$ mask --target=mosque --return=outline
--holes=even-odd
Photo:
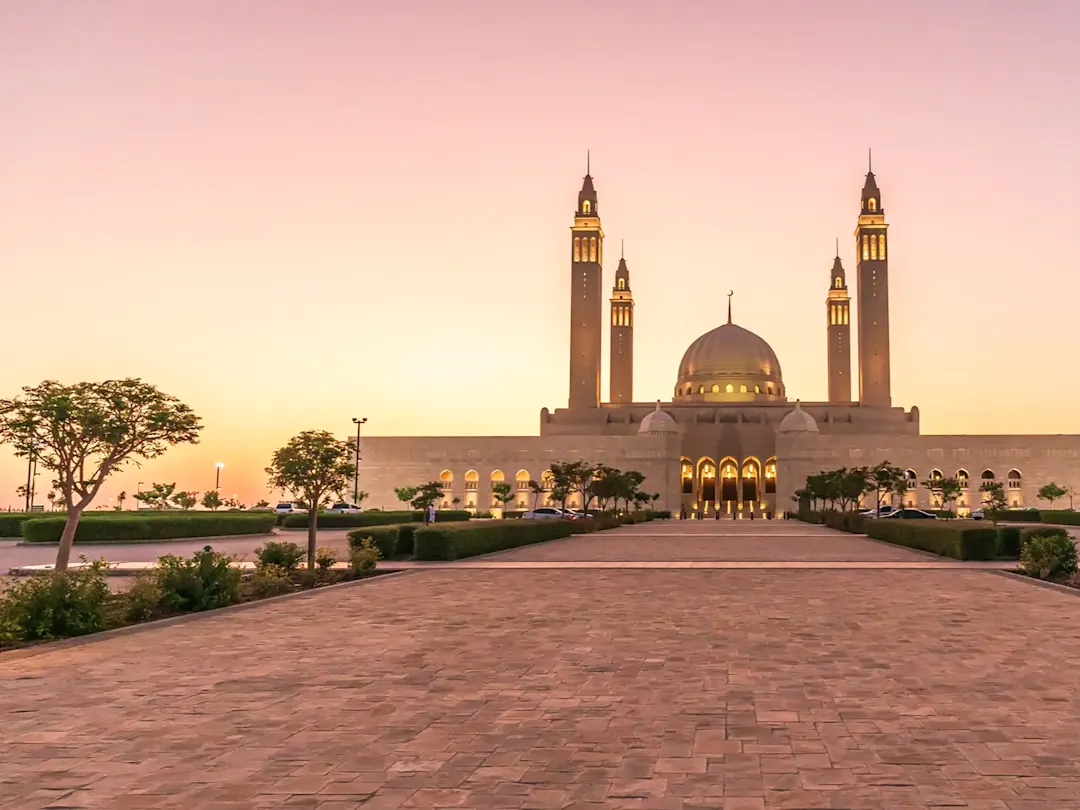
[[[733,322],[729,293],[727,321],[696,339],[684,352],[669,402],[636,402],[633,393],[634,301],[627,262],[620,257],[609,300],[609,402],[601,402],[604,236],[593,177],[587,172],[577,198],[570,238],[570,327],[569,392],[567,408],[541,409],[539,435],[511,437],[372,437],[361,441],[361,488],[369,493],[368,505],[391,508],[397,503],[393,488],[439,479],[445,483],[442,507],[499,512],[492,485],[510,482],[513,498],[506,508],[532,508],[531,479],[550,485],[551,462],[582,460],[645,474],[644,490],[658,493],[657,508],[712,517],[746,518],[784,512],[807,475],[844,466],[873,465],[885,460],[905,469],[910,483],[904,505],[931,508],[933,496],[917,483],[933,477],[956,477],[964,488],[955,506],[961,514],[978,507],[983,481],[1002,481],[1012,506],[1035,505],[1037,488],[1051,481],[1080,490],[1080,435],[921,435],[918,408],[893,407],[891,393],[888,254],[891,241],[880,189],[871,168],[865,177],[855,229],[857,297],[856,380],[852,380],[851,297],[839,254],[830,269],[823,313],[827,344],[828,402],[791,402],[776,354],[764,339]]]

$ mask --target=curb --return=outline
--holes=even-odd
[[[152,630],[248,610],[265,604],[283,601],[311,598],[333,590],[369,584],[393,577],[418,573],[412,570],[403,570],[318,588],[254,600],[211,610],[188,613],[147,622],[143,622],[81,636],[41,643],[28,647],[0,652],[0,671],[6,662],[22,660],[46,654]]]
[[[1056,591],[1060,593],[1065,593],[1074,597],[1080,597],[1080,589],[1060,584],[1031,577],[1011,571],[1003,570],[997,570],[992,572],[1010,579],[1019,580],[1038,587]]]
[[[249,539],[270,537],[277,533],[272,531],[250,534],[224,535],[215,535],[203,537],[189,537],[139,540],[122,540],[80,544],[75,542],[72,546],[72,550],[99,547],[106,548],[129,545],[147,545],[176,542],[187,542],[205,540],[227,541],[237,539]],[[16,543],[16,547],[28,547],[41,548],[50,547],[55,548],[59,546],[59,542],[34,542],[23,539]]]

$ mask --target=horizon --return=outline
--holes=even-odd
[[[734,321],[769,342],[779,358],[790,405],[826,399],[825,301],[836,238],[854,303],[857,287],[852,239],[870,146],[889,230],[893,401],[918,408],[924,434],[1080,434],[1080,381],[1062,371],[1080,343],[1080,282],[1064,260],[1077,216],[1080,163],[1069,161],[1080,110],[1063,102],[1080,91],[1080,55],[1072,45],[1080,8],[1062,0],[1028,11],[1006,2],[914,3],[879,10],[844,0],[811,7],[795,2],[711,6],[643,0],[521,8],[477,0],[449,8],[434,0],[405,0],[390,7],[338,2],[160,2],[105,0],[90,7],[43,4],[0,7],[0,91],[9,103],[9,124],[0,131],[0,214],[9,342],[0,398],[41,382],[140,377],[191,406],[206,425],[201,442],[110,478],[95,508],[138,483],[176,482],[179,490],[212,490],[216,463],[223,462],[221,495],[273,501],[262,472],[274,450],[302,429],[325,429],[351,439],[353,417],[368,417],[361,436],[535,436],[541,409],[567,406],[570,226],[588,152],[607,246],[603,285],[609,291],[623,241],[635,302],[635,402],[669,401],[681,355],[695,338],[726,321],[727,290],[734,289]],[[26,461],[0,447],[0,506],[19,506],[13,490],[26,482]],[[608,340],[604,335],[602,397],[607,399]],[[596,37],[574,41],[566,20]],[[37,503],[50,488],[39,477]]]

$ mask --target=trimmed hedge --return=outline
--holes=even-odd
[[[999,526],[997,530],[998,536],[998,556],[1005,557],[1012,559],[1019,559],[1022,545],[1022,533],[1030,530],[1014,526]]]
[[[523,521],[500,521],[480,524],[448,525],[441,527],[426,527],[418,529],[414,535],[414,557],[419,560],[451,560],[485,554],[570,536],[574,534],[596,530],[584,524],[599,522],[594,520],[570,521],[553,519]]]
[[[75,543],[83,543],[172,539],[192,537],[268,533],[274,528],[275,516],[271,513],[251,515],[243,514],[186,513],[149,518],[115,518],[101,519],[95,516],[83,516],[76,530]],[[59,542],[67,517],[32,518],[22,523],[22,534],[27,542],[54,543]]]
[[[413,522],[423,522],[425,514],[421,511],[371,511],[358,514],[347,514],[319,512],[318,528],[350,528],[368,526],[380,526],[395,525]],[[436,511],[436,522],[459,522],[469,520],[471,516],[469,512],[462,510]],[[286,515],[281,524],[284,528],[309,528],[309,513],[302,514]]]
[[[1017,510],[1006,510],[1001,512],[993,513],[986,512],[984,517],[988,520],[996,520],[1000,522],[1028,522],[1037,523],[1042,522],[1042,515],[1039,511]]]
[[[0,537],[7,538],[21,537],[21,532],[22,524],[27,520],[35,518],[40,518],[41,514],[27,513],[5,513],[0,515]]]
[[[1044,510],[1040,512],[1042,523],[1070,525],[1080,525],[1080,512],[1064,510]]]
[[[354,551],[359,548],[364,538],[371,538],[380,551],[380,558],[384,560],[403,555],[411,555],[414,550],[414,540],[415,532],[423,527],[416,523],[405,523],[389,526],[376,526],[358,529],[349,532],[347,536],[350,549]],[[465,526],[470,525],[466,520],[455,524],[445,523],[446,526]],[[477,526],[486,524],[476,523]]]
[[[902,520],[877,519],[866,521],[867,534],[872,538],[961,560],[992,560],[996,558],[998,549],[998,535],[995,529],[980,522],[970,521]]]

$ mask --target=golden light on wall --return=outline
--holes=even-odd
[[[728,463],[723,469],[723,477],[729,479],[736,478],[736,471],[734,466]]]

